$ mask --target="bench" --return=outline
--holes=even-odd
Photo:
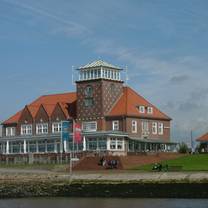
[[[157,163],[153,165],[152,170],[153,171],[160,171],[158,172],[163,171],[181,171],[183,166],[169,166],[166,164]]]

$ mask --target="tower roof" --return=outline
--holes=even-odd
[[[80,67],[79,69],[85,69],[99,67],[103,67],[116,69],[121,70],[121,68],[114,65],[108,63],[102,60],[98,60],[94,61],[85,65]]]

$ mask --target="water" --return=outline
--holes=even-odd
[[[208,208],[208,199],[134,199],[108,198],[32,198],[28,199],[6,199],[0,200],[0,208],[93,208],[91,207],[98,208],[96,207],[103,208]]]

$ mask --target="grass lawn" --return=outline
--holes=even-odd
[[[180,171],[208,171],[208,154],[197,154],[195,155],[186,155],[186,156],[171,160],[167,160],[160,163],[163,165],[167,165],[166,164],[170,167],[171,170],[171,166],[180,166],[182,167]],[[152,171],[153,164],[148,164],[150,165],[146,165],[133,168],[134,170],[151,171]]]

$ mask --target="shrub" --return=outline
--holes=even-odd
[[[182,143],[179,145],[179,149],[178,152],[181,153],[188,153],[189,151],[189,149],[187,145],[188,144]]]

